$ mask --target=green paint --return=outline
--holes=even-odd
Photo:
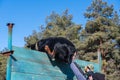
[[[12,60],[11,56],[10,55],[7,61],[7,71],[6,78],[7,80],[11,80],[11,72]],[[12,48],[12,26],[11,28],[8,24],[8,48],[11,52]],[[10,25],[12,25],[11,23]]]

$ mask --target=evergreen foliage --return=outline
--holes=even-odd
[[[7,61],[7,57],[2,55],[1,53],[7,51],[9,49],[5,48],[1,51],[0,52],[0,80],[7,80],[5,79],[6,77],[6,67]]]
[[[78,25],[72,22],[72,15],[70,15],[68,14],[68,10],[65,10],[62,15],[58,14],[54,12],[51,12],[53,13],[49,16],[47,16],[46,21],[46,25],[45,29],[44,27],[40,28],[42,27],[39,28],[42,29],[39,33],[37,33],[34,31],[35,32],[31,35],[27,37],[24,38],[26,39],[24,39],[26,43],[25,47],[26,46],[28,46],[35,43],[36,42],[40,39],[42,38],[55,37],[64,37],[70,40],[77,45],[78,42],[79,44],[79,39],[80,35],[81,25]],[[39,39],[38,35],[41,36]]]
[[[89,6],[84,15],[88,20],[86,24],[85,29],[81,31],[81,33],[83,36],[87,36],[87,38],[85,38],[85,40],[83,44],[84,45],[82,49],[84,52],[84,57],[90,56],[91,54],[91,58],[89,58],[90,61],[93,57],[92,55],[97,53],[98,50],[100,50],[104,62],[103,63],[103,69],[106,74],[110,74],[114,73],[115,75],[119,73],[120,71],[120,63],[119,65],[120,55],[119,37],[120,35],[120,18],[116,11],[114,11],[114,6],[112,5],[109,6],[107,3],[108,2],[104,2],[101,0],[93,0],[92,4]],[[88,60],[88,58],[83,58],[86,60]],[[114,79],[110,79],[108,80],[112,80]],[[116,78],[115,80],[117,80]]]

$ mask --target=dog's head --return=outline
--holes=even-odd
[[[44,48],[46,44],[46,40],[42,39],[40,41],[36,42],[36,43],[29,46],[26,46],[29,48],[33,50],[36,50],[40,51],[45,52]]]
[[[67,63],[71,63],[73,59],[74,55],[76,52],[76,51],[75,47],[64,45],[64,46],[56,48],[55,53],[57,54],[55,55],[56,59],[60,59],[59,60],[64,62]]]

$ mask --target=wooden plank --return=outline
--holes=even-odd
[[[46,53],[38,52],[40,51],[35,51],[23,48],[15,47],[13,47],[14,51],[13,57],[14,56],[16,58],[16,62],[15,60],[12,60],[12,65],[11,80],[17,80],[15,79],[20,80],[76,80],[76,78],[74,74],[70,68],[71,67],[67,64],[54,61],[50,61],[49,58]]]

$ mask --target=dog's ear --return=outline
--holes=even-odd
[[[68,44],[63,44],[57,43],[59,44],[55,45],[56,47],[54,49],[57,55],[56,55],[58,59],[61,59],[59,60],[63,61],[67,63],[71,63],[72,61],[72,56],[74,55],[74,51],[76,50],[72,49],[72,47],[67,45]]]
[[[69,63],[71,63],[73,59],[74,54],[76,51],[75,47],[71,46],[67,46],[67,48],[68,52],[66,58],[65,56],[65,60]]]
[[[56,43],[54,47],[54,51],[55,53],[56,59],[58,59],[62,61],[64,61],[64,60],[67,55],[65,55],[69,52],[66,50],[68,50],[66,46],[64,45],[66,44]]]

